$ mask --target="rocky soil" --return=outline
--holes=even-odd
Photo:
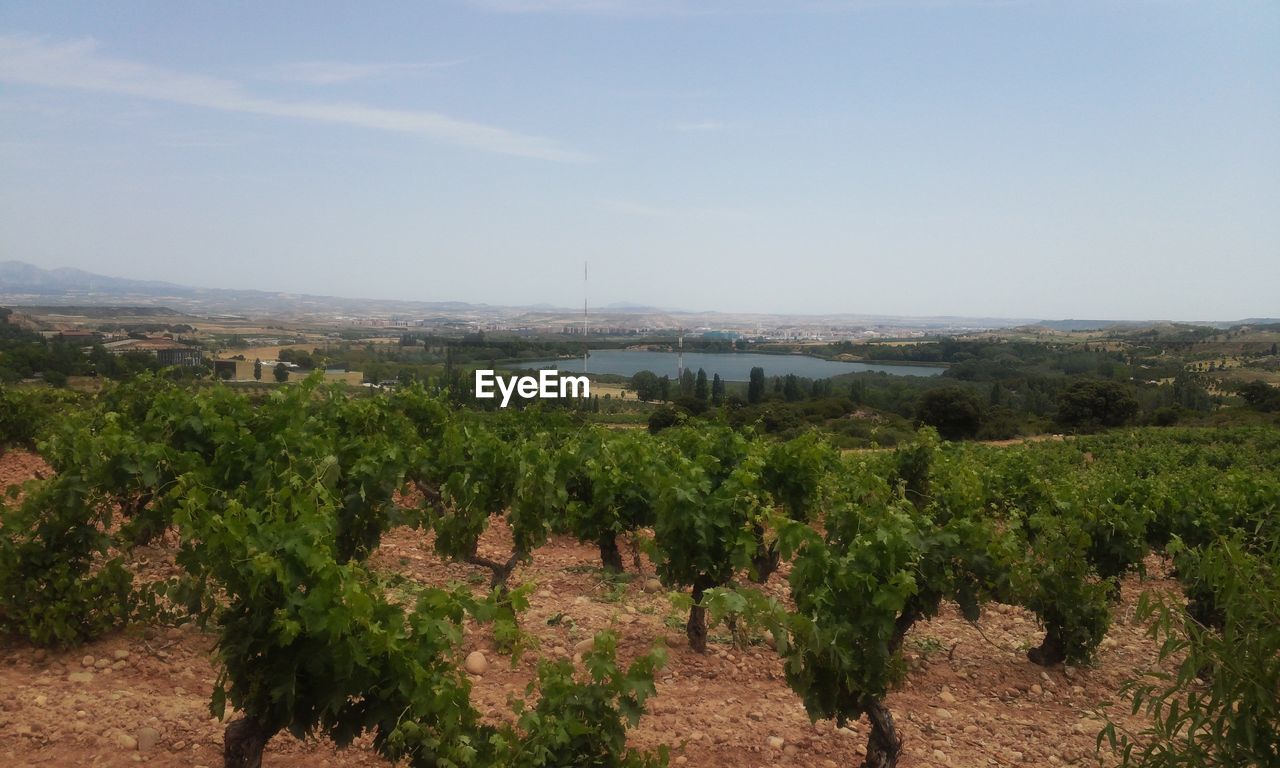
[[[781,661],[764,642],[736,648],[723,628],[713,631],[707,655],[690,652],[683,638],[683,616],[654,581],[649,563],[624,584],[602,577],[595,548],[558,537],[516,572],[512,582],[531,580],[538,584],[521,624],[539,644],[517,665],[495,651],[486,627],[471,627],[459,657],[474,685],[473,702],[488,718],[508,717],[507,697],[522,694],[539,655],[574,657],[597,629],[613,628],[624,659],[644,652],[656,642],[668,646],[668,664],[659,673],[658,694],[630,738],[634,747],[670,746],[672,764],[716,768],[767,766],[855,766],[861,763],[867,735],[865,720],[838,731],[831,722],[812,723],[783,679]],[[1016,606],[990,605],[975,629],[953,609],[915,627],[905,643],[911,670],[905,685],[888,698],[906,745],[902,766],[1096,766],[1112,759],[1094,748],[1103,713],[1134,729],[1142,726],[1115,693],[1126,677],[1154,662],[1157,650],[1132,621],[1132,607],[1142,588],[1173,589],[1172,582],[1159,575],[1144,582],[1127,580],[1112,629],[1094,666],[1043,670],[1027,661],[1023,652],[1041,639],[1034,617]],[[222,723],[210,715],[208,704],[216,672],[211,656],[214,637],[189,627],[135,627],[72,651],[48,652],[10,641],[0,641],[0,764],[18,766],[221,765]],[[372,563],[420,584],[471,583],[482,589],[489,575],[476,567],[442,563],[421,531],[397,530],[388,535]],[[286,734],[268,744],[266,766],[385,766],[363,741],[342,750],[321,739],[298,740]],[[172,538],[129,554],[146,578],[171,574]],[[44,468],[38,458],[13,450],[0,458],[0,485],[17,482]],[[510,537],[500,524],[487,533],[481,552],[503,553]],[[781,599],[786,595],[785,568],[765,587]],[[1161,564],[1153,559],[1148,570],[1161,575]]]

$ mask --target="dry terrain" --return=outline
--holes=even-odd
[[[868,731],[864,721],[838,732],[830,722],[810,723],[799,700],[784,683],[780,660],[766,644],[735,648],[721,629],[713,632],[710,653],[699,656],[684,645],[683,616],[673,609],[667,593],[654,589],[651,566],[621,587],[601,577],[595,548],[558,537],[514,576],[538,583],[522,623],[541,646],[515,667],[495,651],[486,627],[469,627],[464,654],[478,649],[488,658],[488,670],[472,677],[476,706],[491,719],[508,716],[507,697],[524,692],[537,655],[572,656],[578,643],[604,627],[616,630],[624,658],[644,652],[655,642],[669,645],[669,661],[658,677],[658,693],[630,740],[636,747],[670,746],[672,764],[721,768],[765,766],[852,766],[860,763]],[[1040,639],[1034,618],[1019,607],[990,605],[976,630],[951,609],[913,629],[906,644],[911,671],[904,686],[888,698],[906,743],[903,766],[1000,766],[1099,765],[1093,748],[1101,710],[1134,728],[1142,725],[1122,703],[1111,703],[1122,680],[1155,659],[1156,648],[1131,621],[1133,603],[1142,588],[1173,589],[1172,583],[1160,576],[1144,584],[1128,579],[1115,623],[1093,667],[1042,669],[1027,662],[1022,651]],[[159,766],[219,766],[223,724],[209,715],[208,703],[216,672],[211,656],[214,637],[190,627],[135,627],[71,651],[45,652],[13,641],[0,641],[0,765],[123,766],[141,762]],[[400,529],[389,534],[371,563],[420,584],[479,583],[488,576],[469,566],[442,563],[421,532]],[[268,746],[266,766],[382,766],[365,741],[341,751],[326,741],[281,735]],[[134,568],[147,579],[175,573],[169,540],[130,553]],[[0,484],[19,482],[43,467],[39,459],[16,450],[0,457]],[[486,533],[481,552],[504,553],[510,535],[499,524]],[[786,596],[785,569],[766,588],[781,599]],[[1152,558],[1149,570],[1161,574],[1161,564]]]

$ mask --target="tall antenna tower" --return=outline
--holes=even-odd
[[[583,373],[587,374],[587,369],[589,353],[589,349],[587,341],[588,331],[588,299],[587,295],[588,277],[588,262],[584,260],[584,300],[583,323],[583,342],[584,346],[583,363]]]
[[[677,369],[677,379],[681,378],[683,374],[683,328],[678,328],[678,346]]]

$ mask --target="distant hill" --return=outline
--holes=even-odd
[[[73,268],[44,269],[21,261],[1,261],[0,266],[0,293],[16,293],[42,295],[60,295],[68,293],[114,293],[118,294],[147,293],[170,295],[192,292],[192,289],[161,281],[146,281],[104,276]]]
[[[184,313],[247,316],[290,316],[301,319],[343,320],[376,317],[386,324],[430,322],[454,325],[502,321],[553,330],[576,327],[581,324],[581,307],[565,308],[539,303],[516,307],[451,301],[435,302],[365,299],[255,290],[197,288],[166,282],[105,276],[73,268],[46,269],[17,260],[0,261],[0,305],[21,306],[170,308]],[[1280,321],[1260,317],[1243,321],[1178,323],[1075,319],[1051,320],[945,316],[928,317],[845,313],[799,315],[662,309],[640,303],[620,302],[590,309],[591,324],[676,329],[798,325],[826,329],[837,327],[848,330],[875,328],[892,334],[894,329],[909,329],[930,334],[947,334],[1016,327],[1039,327],[1063,332],[1086,330],[1128,331],[1180,325],[1225,329],[1240,325],[1264,325]]]
[[[1077,331],[1103,330],[1121,323],[1117,321],[1064,319],[1055,321],[1041,321],[1038,325],[1052,330],[1068,332]]]
[[[373,310],[381,314],[439,312],[457,316],[480,312],[492,313],[493,307],[462,302],[418,302],[358,299],[254,290],[197,288],[161,281],[150,281],[106,276],[72,268],[45,269],[25,262],[9,260],[0,262],[0,303],[23,306],[52,305],[63,307],[92,305],[169,306],[188,312],[221,312],[271,314],[327,314],[340,313],[363,314]]]

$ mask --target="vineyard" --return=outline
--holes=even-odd
[[[1280,761],[1280,432],[1267,428],[1133,430],[1008,447],[945,443],[929,428],[895,450],[839,452],[815,432],[781,442],[712,422],[649,433],[582,425],[563,412],[486,413],[461,410],[419,387],[358,399],[313,380],[254,399],[224,387],[188,388],[142,375],[85,399],[0,390],[0,442],[39,453],[44,468],[5,496],[0,512],[0,646],[30,674],[81,675],[77,648],[134,637],[209,654],[213,679],[206,705],[222,732],[219,758],[228,767],[266,764],[294,738],[357,746],[360,758],[410,766],[624,766],[777,764],[950,765],[951,737],[933,739],[897,693],[940,666],[988,657],[1023,689],[983,691],[981,705],[1034,691],[1039,700],[1017,710],[1022,723],[1058,716],[1060,702],[1096,668],[1112,631],[1148,636],[1157,656],[1108,686],[1130,718],[1085,720],[1089,753],[1054,755],[1052,763],[1272,767]],[[776,679],[769,706],[744,712],[757,742],[730,762],[715,756],[725,740],[684,720],[665,692],[691,677],[702,680],[709,707]],[[18,759],[41,753],[41,734],[17,732],[8,699],[0,718],[0,754]],[[1038,764],[1033,753],[988,750],[973,736],[976,765]],[[814,723],[802,740],[771,736],[792,713]],[[656,716],[666,728],[635,739],[637,724]],[[1007,637],[1013,615],[1029,617],[1020,639]],[[944,688],[944,712],[966,704]],[[511,686],[489,689],[499,666]]]

